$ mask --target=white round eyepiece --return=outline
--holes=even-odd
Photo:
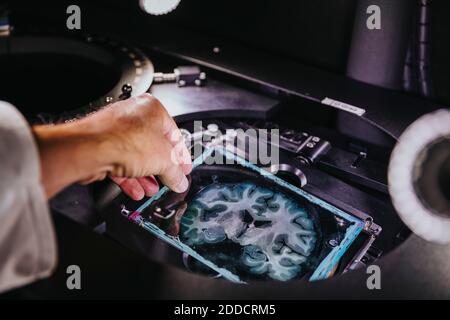
[[[388,173],[389,190],[393,204],[400,217],[413,233],[428,241],[444,244],[450,243],[450,206],[449,181],[450,173],[449,169],[450,159],[450,110],[443,109],[423,116],[409,126],[400,138],[392,153]]]

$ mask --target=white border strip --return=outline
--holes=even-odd
[[[326,98],[321,101],[322,104],[330,106],[335,108],[361,116],[365,114],[366,110],[343,102],[326,97]]]

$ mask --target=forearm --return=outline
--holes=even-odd
[[[76,182],[90,179],[95,176],[105,175],[112,170],[112,163],[105,147],[107,140],[102,138],[104,135],[99,133],[99,129],[92,126],[89,122],[82,121],[58,125],[53,125],[35,126],[33,129],[40,155],[42,183],[45,189],[48,199],[69,185]]]
[[[114,104],[80,120],[60,125],[42,126],[37,126],[33,128],[40,154],[42,183],[46,191],[47,197],[51,197],[70,184],[77,182],[87,183],[102,179],[108,174],[117,178],[129,178],[138,179],[150,176],[157,175],[163,183],[176,192],[184,192],[188,185],[186,175],[191,171],[190,155],[180,137],[176,124],[158,100],[147,94],[143,94]],[[180,153],[178,146],[185,149]],[[147,186],[149,194],[151,188]]]

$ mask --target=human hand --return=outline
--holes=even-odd
[[[135,181],[140,184],[145,194],[153,194],[156,190],[156,181],[152,176],[158,176],[163,183],[176,192],[184,192],[188,186],[186,176],[192,169],[190,154],[186,148],[176,124],[158,100],[147,94],[129,99],[113,104],[83,119],[66,124],[51,126],[39,126],[33,128],[38,144],[41,157],[42,179],[48,195],[51,196],[67,185],[74,182],[90,182],[102,179],[109,175],[126,192],[134,198],[139,198],[142,194],[141,190],[135,194],[131,185],[136,186]],[[122,178],[131,178],[136,180],[126,180]]]
[[[149,177],[135,178],[111,177],[109,178],[119,186],[124,193],[134,200],[141,200],[145,196],[150,197],[157,193],[159,189],[159,185],[157,181],[154,176],[147,176]]]

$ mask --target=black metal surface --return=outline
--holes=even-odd
[[[366,113],[361,117],[369,124],[392,136],[397,138],[406,127],[421,115],[439,108],[439,104],[369,85],[310,66],[303,65],[294,59],[284,57],[270,51],[255,49],[236,41],[223,40],[227,37],[213,37],[168,23],[165,17],[150,17],[142,12],[137,6],[132,8],[129,4],[124,12],[116,7],[104,7],[90,3],[85,5],[89,13],[84,21],[86,30],[143,46],[154,48],[171,55],[183,58],[188,61],[244,79],[256,86],[272,93],[285,93],[316,101],[322,101],[326,96],[365,109]],[[25,23],[43,23],[42,16],[36,13],[33,6],[18,6],[17,10],[23,14],[21,20],[18,13],[16,19]],[[54,13],[64,8],[64,1],[55,6],[47,6],[47,17],[52,16],[45,24],[51,24],[60,30],[64,30],[64,15],[59,16]],[[133,16],[134,23],[128,24],[126,28],[116,22],[124,19],[124,15]],[[98,23],[97,16],[103,16],[102,23]],[[214,54],[213,47],[217,47],[221,50]],[[326,110],[331,108],[325,105]]]
[[[58,236],[60,258],[58,268],[51,278],[37,282],[24,288],[7,293],[1,298],[56,298],[60,299],[93,298],[136,298],[159,299],[326,299],[334,298],[343,299],[382,298],[386,299],[397,298],[450,298],[450,246],[433,245],[413,236],[402,246],[379,262],[382,272],[382,290],[368,290],[366,285],[367,275],[364,270],[355,271],[348,274],[324,281],[285,283],[263,282],[250,285],[240,285],[191,273],[167,264],[146,260],[111,240],[85,229],[74,222],[60,216],[54,219]],[[82,290],[67,290],[66,285],[66,266],[77,263],[82,268]]]
[[[135,255],[112,240],[96,234],[59,215],[54,218],[58,236],[60,260],[57,272],[50,278],[9,294],[10,296],[29,297],[80,298],[119,297],[160,298],[235,298],[306,298],[450,298],[450,245],[444,246],[427,243],[413,235],[391,252],[378,261],[382,272],[382,290],[367,290],[366,281],[368,276],[363,269],[328,280],[311,283],[259,283],[249,286],[239,285],[190,273],[165,263],[161,264],[156,257],[151,263],[145,258]],[[253,87],[277,96],[289,95],[315,102],[313,108],[333,112],[333,108],[319,104],[323,98],[328,97],[363,108],[367,111],[359,119],[396,139],[409,124],[419,116],[438,107],[434,103],[378,88],[310,67],[269,53],[251,49],[233,42],[228,42],[174,28],[169,28],[150,34],[147,27],[152,24],[137,24],[124,31],[121,25],[109,29],[116,21],[120,21],[121,13],[105,12],[103,24],[97,24],[96,29],[131,40],[165,54],[201,65],[207,69],[229,75],[236,83],[244,81],[250,83]],[[338,189],[341,193],[341,201],[389,216],[394,213],[383,197],[365,197],[360,189],[347,192],[348,186],[342,183],[329,184],[326,176],[315,173],[309,182],[331,198]],[[171,112],[179,119],[195,118],[202,111],[208,109],[208,104],[201,104],[192,115],[192,109],[182,106],[185,102],[198,103],[195,90],[186,96],[178,98],[177,107]],[[83,291],[69,291],[65,286],[67,274],[64,269],[70,264],[79,264],[83,271]],[[215,111],[226,112],[228,102],[235,110],[243,102],[231,96],[220,99],[221,107]],[[258,102],[265,106],[262,110],[255,103],[255,115],[262,116],[271,109],[275,100],[263,98]],[[162,86],[158,94],[163,100],[167,93]],[[250,99],[242,101],[251,106],[251,95],[242,94]],[[213,52],[214,47],[220,47],[218,54]],[[159,261],[168,261],[170,254]],[[357,116],[350,115],[348,121]]]
[[[152,87],[150,92],[164,104],[172,116],[176,117],[178,121],[183,121],[187,119],[195,119],[199,120],[207,118],[228,117],[248,117],[265,118],[271,113],[279,102],[275,100],[256,93],[220,82],[210,77],[206,86],[202,87],[193,86],[180,88],[174,83],[159,84]]]
[[[345,179],[346,178],[356,183],[373,189],[387,194],[388,192],[386,171],[387,173],[387,167],[379,163],[367,159],[360,155],[357,156],[351,153],[336,149],[332,149],[329,153],[325,155],[320,161],[320,165],[322,169]]]
[[[245,80],[269,91],[291,95],[319,102],[327,97],[365,109],[366,113],[361,118],[365,120],[368,125],[374,126],[392,136],[397,138],[406,127],[421,115],[439,107],[435,104],[418,98],[403,95],[389,90],[383,89],[310,67],[263,53],[250,50],[234,44],[218,43],[209,39],[193,35],[188,42],[183,40],[186,34],[173,44],[159,45],[156,50],[230,75]],[[221,52],[217,55],[212,50],[215,45],[221,47]],[[319,108],[331,109],[331,107],[323,105]]]
[[[82,264],[85,276],[85,290],[78,295],[85,297],[134,297],[167,298],[338,298],[372,298],[415,297],[439,298],[448,297],[450,290],[449,271],[450,246],[439,246],[426,243],[413,235],[399,247],[378,262],[382,269],[382,291],[368,291],[366,284],[367,275],[364,270],[355,271],[348,274],[324,281],[313,283],[259,283],[249,286],[234,285],[219,279],[212,279],[187,272],[166,264],[161,265],[157,262],[148,263],[147,259],[133,256],[132,262],[126,259],[130,255],[115,245],[112,241],[79,229],[80,227],[62,218],[63,222],[58,221],[56,227],[59,234],[60,251],[63,251],[59,269],[55,276],[21,291],[41,297],[77,297],[78,293],[70,292],[64,287],[65,267],[69,263]],[[336,193],[336,188],[343,188],[340,193],[348,197],[340,199],[347,203],[354,203],[359,201],[370,210],[388,214],[374,197],[370,202],[367,197],[360,197],[357,190],[346,193],[344,185],[330,184],[319,174],[314,174],[309,181],[324,193],[330,196]],[[81,237],[78,245],[73,246],[77,237]],[[390,118],[392,125],[396,124],[395,118]],[[103,265],[104,261],[110,261],[110,266]],[[123,279],[133,279],[128,282]],[[106,271],[102,274],[103,267]]]

